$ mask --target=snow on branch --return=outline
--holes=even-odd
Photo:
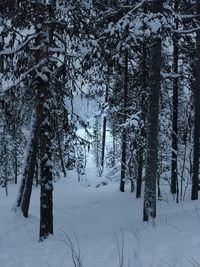
[[[176,73],[169,73],[161,72],[161,77],[164,79],[175,79],[180,78],[180,75]]]
[[[188,34],[195,33],[195,32],[200,30],[200,27],[195,27],[197,28],[194,28],[186,30],[176,30],[172,31],[175,33],[182,34]]]
[[[0,56],[9,55],[15,54],[16,53],[22,50],[27,44],[38,36],[38,34],[35,34],[33,35],[29,38],[28,38],[23,42],[15,48],[11,49],[7,49],[0,51]]]
[[[5,93],[6,93],[10,90],[16,87],[27,78],[27,74],[28,75],[35,70],[36,70],[46,63],[46,60],[41,60],[40,62],[31,68],[26,72],[22,74],[20,80],[18,82],[14,83],[8,87],[3,90],[0,95],[0,97],[3,97]]]

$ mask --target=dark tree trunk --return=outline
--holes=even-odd
[[[21,204],[21,209],[24,217],[28,217],[28,214],[31,196],[32,190],[33,180],[37,158],[37,152],[38,148],[37,139],[37,121],[36,121],[32,132],[31,133],[33,136],[31,144],[31,147],[29,151],[30,155],[29,156],[29,161],[26,163],[28,164],[27,168],[25,168],[24,172],[25,182],[24,187]]]
[[[192,187],[192,190],[191,199],[194,200],[198,199],[198,195],[199,175],[199,152],[200,154],[199,147],[200,126],[200,33],[198,30],[196,33],[196,48],[195,69],[195,78],[194,99],[195,116],[194,123],[195,121],[194,128],[194,135],[193,164]],[[200,2],[198,1],[197,0],[196,7],[196,12],[199,16],[200,12]]]
[[[41,69],[42,76],[37,76],[36,87],[36,98],[37,108],[36,108],[38,119],[38,138],[40,161],[40,184],[41,188],[40,201],[40,229],[39,236],[41,241],[49,236],[49,234],[53,234],[53,172],[52,174],[51,145],[52,135],[53,131],[51,125],[51,117],[50,115],[52,103],[52,96],[50,90],[49,78],[49,74],[45,73],[44,69]],[[52,15],[51,12],[53,12],[51,6],[54,1],[50,1],[48,11],[47,10],[44,2],[38,0],[35,5],[36,25],[41,25],[41,27],[37,29],[38,33],[38,36],[36,40],[36,47],[38,47],[38,50],[36,50],[35,55],[36,64],[48,58],[48,48],[51,44],[52,38],[52,29],[48,28],[45,24],[45,20],[50,20]]]
[[[18,145],[16,135],[16,126],[14,123],[13,128],[14,144],[14,180],[16,185],[18,181],[17,176],[18,178],[18,154],[17,156],[18,152]]]
[[[171,172],[171,193],[175,195],[178,191],[178,187],[177,189],[178,183],[178,171],[177,166],[178,146],[178,97],[179,81],[178,77],[173,80],[173,110],[172,131],[172,151]],[[178,75],[178,66],[179,54],[178,41],[178,37],[176,33],[174,33],[173,40],[173,50],[174,48],[173,55],[173,72]],[[178,12],[178,8],[179,4],[178,1],[175,1],[174,8],[175,12]],[[178,21],[176,21],[176,28],[178,31]]]
[[[106,129],[107,119],[105,115],[104,114],[103,121],[103,128],[102,132],[103,130],[102,137],[102,149],[101,158],[101,162],[102,172],[104,167],[105,152],[106,136]]]
[[[56,132],[58,144],[59,157],[60,157],[61,166],[64,177],[68,176],[67,175],[65,166],[64,162],[62,149],[61,146],[61,142],[59,134]]]
[[[8,189],[7,185],[8,181],[8,163],[7,159],[4,163],[4,185],[6,193],[6,196],[8,196]],[[3,148],[4,154],[5,155],[7,155],[7,151],[8,143],[7,140],[4,145],[4,150]],[[4,134],[6,134],[6,129],[4,126]]]
[[[40,206],[40,238],[41,240],[45,238],[50,234],[53,234],[53,176],[52,172],[51,151],[51,134],[52,130],[50,126],[50,109],[51,95],[49,91],[49,86],[47,82],[40,80],[38,85],[39,99],[39,135],[40,161],[40,171],[41,176],[40,183],[41,187]]]
[[[116,140],[116,134],[114,130],[114,127],[112,130],[112,160],[111,167],[114,167],[116,163],[115,164],[116,159],[115,161],[116,157],[116,145],[117,147]]]
[[[136,198],[140,198],[141,196],[142,181],[142,177],[144,161],[144,153],[145,133],[145,128],[146,114],[146,110],[145,106],[146,102],[147,80],[148,75],[147,64],[148,66],[147,59],[147,49],[146,44],[144,44],[142,50],[142,58],[143,56],[142,69],[143,72],[142,77],[142,83],[141,102],[140,106],[141,108],[141,113],[140,117],[141,123],[140,136],[138,153],[137,158],[138,164],[137,179],[136,194]]]
[[[136,192],[136,198],[140,198],[141,197],[142,181],[142,176],[143,168],[144,156],[143,158],[144,149],[142,145],[139,147],[138,158],[138,168],[137,177]]]
[[[14,155],[14,176],[15,184],[17,184],[18,180],[17,182],[18,178],[17,180],[18,174],[18,159],[17,155],[18,147],[16,142],[15,140]]]
[[[120,191],[123,192],[125,191],[125,187],[126,169],[126,163],[127,145],[127,130],[124,126],[122,133],[122,145],[121,164],[121,172],[120,187]],[[124,103],[123,112],[123,122],[125,123],[127,118],[127,114],[128,98],[128,51],[126,48],[125,55],[125,60],[124,65],[125,63],[124,70],[124,94],[123,99]]]
[[[17,184],[18,166],[18,159],[17,157],[18,147],[16,135],[17,134],[16,131],[16,126],[14,123],[13,127],[13,131],[14,143],[14,172],[15,180],[15,184]]]
[[[147,119],[147,145],[146,164],[145,187],[144,199],[143,220],[147,221],[151,218],[156,218],[156,184],[157,178],[158,156],[158,133],[159,125],[158,127],[159,119],[159,99],[161,88],[161,80],[160,76],[161,66],[161,41],[159,37],[152,42],[150,49],[150,64],[149,68],[150,73],[149,82],[150,89],[149,96],[149,107]],[[158,0],[154,0],[152,4],[152,11],[155,13],[162,12],[163,6],[163,1]]]
[[[37,141],[36,140],[36,132],[35,128],[36,126],[34,122],[30,130],[30,138],[29,143],[27,149],[23,172],[22,174],[22,178],[18,195],[16,203],[14,208],[16,209],[22,205],[22,200],[23,202],[23,206],[24,210],[23,214],[26,218],[28,215],[29,201],[30,201],[32,185],[32,177],[34,174],[34,167],[35,159],[37,152],[36,153],[37,148],[35,145]]]
[[[102,138],[102,144],[101,159],[101,165],[102,171],[103,173],[104,165],[105,154],[106,138],[106,133],[107,119],[105,114],[104,113],[103,122]],[[108,100],[108,96],[109,82],[109,67],[108,69],[108,74],[107,74],[108,76],[106,88],[105,97],[105,104],[106,104]]]
[[[35,177],[36,187],[38,187],[39,183],[39,170],[38,157],[40,156],[38,156],[36,161],[35,168]]]

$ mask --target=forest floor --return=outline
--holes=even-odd
[[[158,201],[157,217],[156,222],[142,223],[142,200],[135,199],[135,194],[131,193],[128,187],[126,193],[120,193],[118,189],[118,183],[112,182],[107,185],[96,188],[94,183],[90,182],[95,179],[94,170],[90,169],[87,176],[88,183],[78,184],[76,172],[71,171],[68,178],[62,178],[54,184],[54,235],[43,242],[38,242],[39,220],[39,188],[33,188],[30,210],[30,215],[28,219],[23,218],[20,212],[12,212],[12,206],[16,198],[18,186],[9,184],[9,194],[6,198],[4,188],[0,188],[0,267],[74,267],[71,254],[79,257],[79,252],[84,267],[181,267],[200,266],[200,201],[193,202],[188,199],[178,204],[165,194],[164,201]],[[68,237],[72,246],[70,250]]]

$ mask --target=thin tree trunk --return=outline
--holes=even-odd
[[[21,209],[24,217],[28,217],[28,214],[31,196],[32,191],[33,179],[34,176],[37,159],[37,152],[38,148],[37,139],[37,122],[36,120],[33,131],[31,134],[33,134],[33,136],[31,146],[29,153],[30,153],[29,158],[28,166],[27,167],[24,171],[26,172],[24,174],[25,178],[25,182],[24,187],[21,204]]]
[[[39,155],[38,155],[35,166],[35,175],[36,187],[38,187],[39,183],[39,168],[38,159]]]
[[[34,143],[35,145],[35,133],[34,129],[35,125],[35,117],[34,119],[35,114],[34,114],[32,119],[30,132],[30,136],[29,143],[28,143],[26,155],[23,169],[21,182],[18,195],[14,209],[15,210],[20,207],[22,203],[22,199],[24,194],[25,187],[27,183],[27,180],[32,179],[31,177],[32,173],[30,173],[31,168],[32,168],[31,164],[32,162],[31,160],[33,156],[32,155],[36,153],[32,151],[35,149]],[[26,215],[25,217],[27,217]],[[29,181],[28,182],[29,184]]]
[[[113,128],[112,131],[112,150],[113,148],[112,155],[112,165],[111,163],[112,169],[115,165],[115,163],[116,159],[115,161],[116,157],[116,134]]]
[[[199,175],[199,153],[200,155],[199,146],[200,126],[200,33],[198,30],[196,33],[196,49],[195,70],[195,78],[194,99],[195,112],[194,129],[194,135],[193,164],[192,186],[192,190],[191,199],[194,200],[198,199],[198,195]],[[197,0],[196,7],[197,15],[199,15],[200,13],[200,2],[198,1]]]
[[[104,165],[105,154],[106,138],[106,133],[107,119],[105,114],[104,113],[103,122],[102,143],[101,159],[101,165],[102,171],[103,173]],[[106,104],[108,100],[108,96],[109,82],[109,67],[108,69],[108,76],[106,88],[105,97],[105,104]]]
[[[151,218],[156,218],[156,183],[157,179],[158,159],[158,148],[159,110],[159,100],[161,88],[161,80],[160,76],[161,66],[161,41],[159,37],[152,42],[150,49],[150,71],[149,84],[150,88],[149,97],[149,107],[147,121],[147,145],[146,164],[145,187],[144,199],[143,218],[144,221],[147,221]],[[152,11],[155,13],[162,12],[163,6],[163,1],[158,0],[154,0],[152,4]]]
[[[13,148],[13,162],[12,160],[13,164],[14,178],[14,183],[17,184],[18,180],[18,148],[17,137],[17,133],[16,128],[17,128],[16,124],[18,123],[13,122],[12,125],[11,135],[12,135],[14,147]],[[13,101],[14,103],[15,99],[13,96],[11,99],[11,103]],[[9,119],[7,119],[7,122],[9,122]]]
[[[103,171],[104,166],[105,152],[106,136],[106,129],[107,119],[105,115],[104,114],[103,121],[103,128],[102,132],[103,130],[102,137],[102,148],[101,159],[101,163],[102,173]]]
[[[5,178],[4,183],[4,185],[6,193],[6,196],[8,196],[8,186],[7,188],[8,180],[8,161],[6,160],[4,164],[4,180]],[[6,142],[4,146],[4,155],[7,155],[7,149],[8,143]],[[6,134],[6,130],[4,127],[4,134]]]
[[[13,128],[14,144],[14,180],[16,185],[18,181],[17,182],[18,178],[17,180],[18,176],[18,156],[17,158],[18,146],[16,136],[16,126],[14,123]]]
[[[120,191],[123,192],[125,191],[125,187],[126,169],[126,163],[127,145],[127,130],[124,125],[122,133],[122,145],[121,164],[121,172],[120,187]],[[125,52],[125,56],[124,79],[124,94],[123,99],[124,103],[123,112],[123,122],[125,123],[127,118],[127,114],[128,98],[128,51],[126,48]]]
[[[60,157],[61,166],[64,177],[66,178],[67,175],[65,166],[63,156],[61,145],[61,142],[59,134],[56,132],[58,144],[59,157]]]
[[[138,155],[137,154],[138,162],[137,182],[136,191],[136,198],[140,198],[141,196],[142,181],[142,177],[144,161],[144,151],[145,133],[145,129],[146,113],[145,102],[147,86],[147,61],[147,49],[146,44],[144,44],[142,50],[143,50],[142,57],[143,55],[142,70],[143,68],[142,83],[141,102],[141,117],[140,115],[141,121],[140,140],[139,144]]]
[[[178,170],[177,166],[178,148],[178,97],[179,81],[178,77],[173,80],[173,111],[172,132],[172,149],[171,170],[171,192],[172,194],[176,194],[178,190],[177,185],[178,187]],[[178,72],[178,66],[179,54],[178,41],[178,37],[176,33],[174,33],[173,40],[173,45],[174,49],[173,54],[173,71],[176,75]],[[175,1],[175,5],[174,8],[175,12],[178,12],[178,8],[179,4],[178,1]],[[178,31],[178,21],[176,21],[176,28]]]
[[[17,184],[18,180],[17,182],[18,178],[17,180],[18,174],[18,163],[17,152],[18,148],[16,143],[15,142],[14,153],[14,176],[15,184]]]

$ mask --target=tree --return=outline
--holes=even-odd
[[[178,78],[174,78],[173,81],[173,111],[172,132],[172,150],[171,171],[171,193],[173,194],[177,193],[178,195],[178,170],[177,166],[178,148],[178,100],[179,80]],[[178,34],[174,32],[173,37],[173,72],[178,75],[179,67],[179,53]],[[174,1],[174,12],[178,13],[178,9],[179,5],[178,1]],[[179,21],[176,18],[175,24],[176,22],[176,30],[178,30]]]
[[[11,25],[6,30],[6,34],[10,37],[3,44],[2,50],[0,52],[0,58],[4,63],[4,72],[3,81],[9,76],[12,81],[12,85],[4,90],[3,97],[13,91],[17,94],[21,105],[20,114],[28,110],[28,114],[33,114],[33,124],[30,131],[30,141],[27,150],[27,155],[22,176],[22,180],[16,205],[16,207],[21,207],[24,216],[28,217],[28,212],[36,163],[40,162],[39,170],[40,176],[41,193],[40,202],[40,239],[42,240],[53,233],[53,182],[52,149],[52,140],[57,139],[53,133],[58,111],[66,115],[70,113],[66,104],[66,98],[73,98],[73,92],[78,90],[77,82],[80,71],[77,65],[80,66],[83,59],[82,49],[88,45],[86,41],[87,35],[83,30],[83,24],[87,25],[90,11],[90,8],[81,1],[64,1],[59,3],[55,0],[49,2],[36,0],[26,3],[22,1],[13,2],[14,7],[17,11],[11,21]],[[83,124],[73,112],[72,108],[71,117],[76,117],[76,120]],[[68,119],[67,116],[63,121],[63,130]],[[71,135],[75,133],[71,129]],[[87,17],[87,21],[83,19]]]
[[[159,107],[159,100],[161,88],[161,79],[160,75],[161,69],[161,39],[159,35],[157,35],[150,45],[150,52],[149,75],[149,106],[147,120],[147,146],[146,163],[145,186],[144,201],[143,216],[143,220],[147,221],[151,218],[156,218],[156,183],[157,179],[158,157],[158,129]],[[155,15],[162,11],[163,7],[163,1],[154,0],[151,5],[151,10]]]
[[[140,120],[140,129],[138,147],[139,145],[137,152],[137,161],[138,165],[137,172],[137,181],[136,194],[136,198],[140,198],[141,197],[141,193],[142,183],[143,174],[144,156],[145,148],[146,128],[145,130],[146,124],[146,112],[147,114],[146,107],[146,103],[148,92],[148,88],[147,84],[148,80],[148,59],[147,57],[148,53],[147,49],[147,45],[144,43],[142,47],[142,79],[141,83],[140,104],[141,111]]]
[[[123,115],[123,122],[124,124],[122,132],[122,141],[121,168],[120,190],[122,192],[124,192],[125,188],[126,169],[127,169],[126,163],[127,161],[127,129],[125,125],[126,123],[128,112],[127,114],[128,102],[128,50],[126,49],[124,53],[124,69],[123,88],[123,111],[122,109]]]
[[[194,98],[195,115],[194,124],[194,135],[193,162],[193,166],[192,187],[192,192],[191,199],[194,200],[198,199],[198,195],[199,177],[199,164],[200,148],[199,144],[200,136],[200,72],[199,74],[200,66],[200,34],[199,29],[196,33],[196,48],[195,69],[195,77]],[[196,14],[199,15],[200,13],[200,3],[198,0],[196,3]]]
[[[103,173],[105,157],[106,145],[106,138],[107,122],[107,118],[105,113],[106,113],[105,107],[108,103],[107,104],[109,92],[109,84],[110,80],[109,82],[110,74],[110,66],[108,66],[107,81],[105,87],[106,85],[105,93],[104,108],[103,113],[104,111],[103,120],[102,135],[102,139],[101,156],[101,163],[102,173]]]

